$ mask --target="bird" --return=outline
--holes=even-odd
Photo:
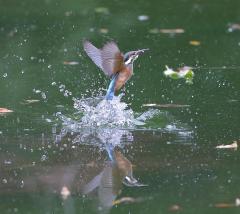
[[[97,189],[98,198],[101,206],[104,208],[112,207],[116,198],[120,194],[123,187],[122,183],[123,184],[130,187],[137,187],[146,186],[145,184],[141,184],[138,180],[133,177],[133,166],[131,162],[115,147],[115,148],[111,150],[111,155],[108,150],[108,157],[110,154],[110,160],[106,162],[104,167],[100,173],[96,176],[89,182],[83,186],[82,191],[83,194],[88,194],[92,192]]]
[[[109,84],[105,98],[107,100],[112,100],[117,93],[125,84],[131,77],[133,74],[133,63],[141,54],[150,49],[142,49],[128,52],[124,54],[120,51],[116,43],[112,41],[108,42],[100,49],[96,48],[92,43],[87,40],[83,40],[83,46],[85,51],[90,58],[105,74],[107,76],[111,78],[110,84]]]

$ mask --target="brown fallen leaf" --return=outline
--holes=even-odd
[[[228,145],[224,145],[224,144],[216,146],[217,149],[237,149],[238,145],[238,142],[237,141],[233,141],[233,143]]]
[[[224,208],[239,207],[240,205],[240,198],[236,198],[235,201],[235,203],[218,203],[214,205],[216,208]]]
[[[189,44],[194,46],[198,46],[202,43],[201,42],[196,40],[193,40],[189,41]]]
[[[122,198],[121,198],[117,200],[113,201],[113,205],[117,205],[123,203],[132,203],[141,202],[144,200],[141,198],[136,198],[128,197],[124,197]]]
[[[78,65],[80,63],[76,61],[64,61],[63,64],[66,65]]]
[[[172,34],[180,34],[185,32],[185,30],[180,28],[176,28],[178,29],[162,29],[158,30],[161,32],[159,33]]]
[[[214,205],[214,207],[219,208],[226,208],[235,207],[235,204],[227,203],[218,203]]]
[[[144,104],[141,106],[146,107],[152,107],[167,108],[180,108],[189,107],[190,105],[175,104]]]
[[[10,113],[13,112],[13,111],[6,108],[0,108],[0,114]]]

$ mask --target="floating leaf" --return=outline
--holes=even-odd
[[[226,208],[235,207],[235,204],[225,203],[218,203],[214,205],[216,208]]]
[[[105,7],[97,7],[96,9],[95,7],[95,12],[98,13],[108,15],[109,13],[109,9]]]
[[[175,204],[169,207],[169,211],[176,212],[174,211],[178,211],[182,209],[179,205]]]
[[[13,112],[13,111],[6,108],[0,108],[0,114],[10,113]]]
[[[178,69],[178,71],[175,71],[167,66],[166,65],[166,70],[163,72],[165,76],[169,77],[173,79],[177,79],[184,78],[186,81],[186,83],[191,84],[193,83],[194,72],[193,72],[191,67],[187,66],[185,66],[181,68]]]
[[[110,31],[106,28],[101,28],[100,27],[99,32],[103,34],[106,34]]]
[[[201,42],[196,40],[193,40],[189,41],[189,44],[194,46],[198,46],[202,43]]]
[[[236,198],[235,201],[235,203],[218,203],[214,205],[216,208],[224,208],[239,207],[240,205],[240,199],[238,198]]]
[[[180,78],[178,74],[179,73],[175,71],[167,66],[166,65],[166,70],[164,71],[164,75],[167,76],[171,77],[173,79],[179,79]]]
[[[176,28],[178,29],[161,29],[160,30],[159,29],[160,33],[169,34],[180,34],[185,32],[185,30],[180,28]]]
[[[192,71],[192,67],[186,66],[185,66],[179,69],[179,75],[183,78],[185,78],[186,82],[186,83],[191,84],[193,83],[194,72]]]
[[[40,102],[40,100],[34,99],[26,99],[28,100],[23,100],[23,102],[20,102],[25,105],[30,104],[36,103]]]
[[[165,108],[179,108],[190,107],[190,105],[186,105],[176,104],[144,104],[141,106],[146,107],[150,107]]]
[[[66,65],[78,65],[80,63],[76,61],[64,61],[63,64]]]
[[[232,32],[235,31],[240,30],[240,24],[236,23],[232,23],[234,24],[229,24],[228,31],[228,32]]]
[[[121,198],[117,200],[113,201],[113,205],[117,205],[123,203],[132,203],[141,202],[144,200],[141,198],[136,198],[128,197],[124,197],[122,198]]]
[[[149,20],[149,16],[145,15],[139,15],[138,18],[139,21],[144,21]]]
[[[224,145],[224,144],[216,146],[217,149],[237,149],[238,147],[238,142],[237,141],[233,141],[233,143],[228,145]]]

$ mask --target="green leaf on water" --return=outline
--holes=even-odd
[[[172,79],[179,79],[180,78],[178,73],[177,72],[173,72],[173,73],[169,75]]]
[[[193,82],[194,72],[193,72],[191,67],[187,66],[185,66],[181,68],[177,69],[177,71],[174,71],[171,67],[170,69],[167,65],[166,68],[165,72],[164,70],[164,75],[173,79],[179,79],[183,78],[185,79],[187,84],[193,84]]]

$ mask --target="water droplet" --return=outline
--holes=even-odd
[[[10,160],[4,160],[4,164],[8,165],[12,164],[12,161]]]
[[[46,155],[42,155],[41,160],[42,162],[47,160],[47,156]]]
[[[3,178],[2,181],[3,184],[7,184],[7,182],[8,182],[6,178]]]
[[[51,123],[53,121],[50,119],[46,118],[46,120],[45,118],[46,122]]]
[[[24,187],[24,183],[23,179],[20,183],[20,188],[23,188]]]
[[[41,92],[41,95],[43,99],[46,99],[47,98],[45,93],[43,92]]]

